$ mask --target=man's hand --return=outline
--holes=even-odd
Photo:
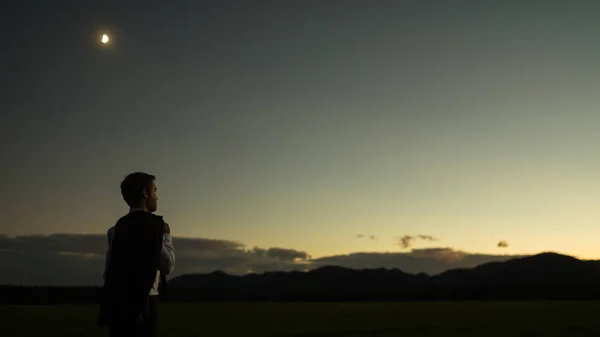
[[[163,229],[164,233],[170,233],[170,229],[169,225],[165,222],[163,224]]]

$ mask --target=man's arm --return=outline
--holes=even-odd
[[[165,223],[165,230],[163,235],[162,244],[162,249],[159,258],[159,270],[162,274],[167,275],[171,273],[174,268],[175,262],[175,250],[173,244],[171,235],[169,225]]]
[[[108,249],[106,254],[105,265],[104,273],[103,274],[103,278],[106,278],[106,273],[108,269],[109,262],[111,249],[112,247],[112,242],[114,235],[114,230],[115,230],[114,226],[108,229],[107,233],[108,245]]]

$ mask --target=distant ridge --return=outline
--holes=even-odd
[[[572,256],[551,252],[544,252],[536,255],[514,258],[506,261],[485,263],[472,268],[463,268],[451,269],[432,276],[425,273],[413,274],[406,273],[396,268],[392,269],[377,268],[354,269],[332,265],[327,265],[305,272],[294,271],[290,272],[267,272],[260,274],[249,274],[241,276],[230,275],[222,271],[215,271],[205,274],[188,274],[177,277],[168,282],[171,288],[225,288],[229,287],[242,288],[260,285],[264,281],[276,279],[287,282],[293,282],[297,279],[304,281],[326,277],[334,279],[341,279],[348,282],[354,279],[363,279],[372,278],[381,282],[381,277],[407,282],[459,283],[496,282],[520,282],[535,277],[537,281],[554,281],[558,280],[571,282],[576,277],[582,277],[588,279],[595,272],[600,273],[600,261],[583,261]],[[569,276],[563,273],[570,272]]]
[[[600,261],[584,261],[571,256],[550,252],[545,252],[535,255],[516,258],[501,262],[490,262],[471,268],[452,269],[432,276],[423,273],[417,274],[409,274],[397,269],[386,269],[382,268],[357,270],[336,266],[325,266],[306,272],[271,272],[238,276],[229,275],[222,272],[203,274],[184,275],[173,279],[169,283],[170,289],[199,291],[205,294],[218,293],[222,296],[261,296],[271,298],[304,297],[329,299],[333,297],[352,298],[393,299],[462,298],[575,298],[584,299],[596,296],[600,297]]]
[[[458,300],[600,300],[600,261],[580,260],[574,257],[551,252],[545,252],[537,255],[515,258],[501,262],[490,262],[471,268],[454,269],[432,276],[423,273],[409,274],[397,269],[365,269],[359,270],[331,265],[308,271],[274,272],[236,276],[217,271],[211,273],[183,275],[169,281],[168,293],[162,295],[164,301],[349,301]],[[36,287],[18,287],[6,286],[0,288],[0,303],[88,303],[97,297],[100,292],[100,288]]]

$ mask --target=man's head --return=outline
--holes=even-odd
[[[135,172],[126,176],[120,186],[122,195],[125,202],[132,208],[140,208],[152,213],[157,210],[157,201],[155,180],[155,176],[141,172]]]

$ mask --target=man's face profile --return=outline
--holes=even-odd
[[[158,199],[156,194],[157,188],[155,182],[152,182],[152,185],[149,192],[150,192],[146,197],[145,201],[147,210],[152,213],[156,211],[157,209],[157,201]]]

